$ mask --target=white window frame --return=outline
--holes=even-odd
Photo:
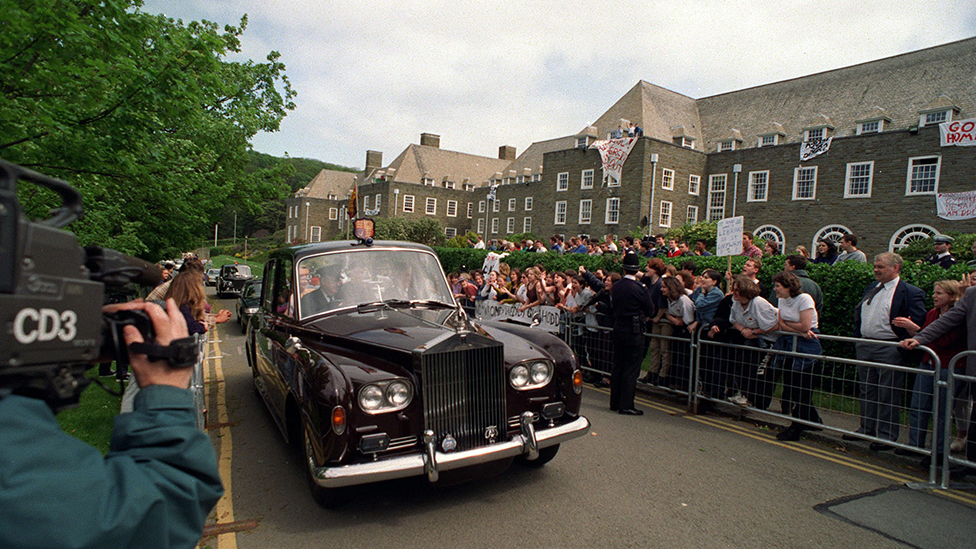
[[[477,221],[477,234],[484,234],[485,223],[485,219],[480,217]]]
[[[912,196],[933,195],[938,192],[941,167],[941,155],[923,155],[925,156],[911,157],[908,160],[908,165],[905,196]],[[937,159],[935,166],[935,179],[933,191],[912,191],[913,175],[913,166],[916,160],[928,160],[933,158]]]
[[[587,148],[588,144],[588,138],[585,136],[579,136],[581,137],[577,137],[576,146],[576,148],[585,149]]]
[[[338,219],[338,208],[334,207],[333,207],[329,209],[329,220],[334,220]]]
[[[449,238],[454,238],[457,234],[457,229],[452,227],[449,227],[445,228],[445,236]]]
[[[458,204],[456,200],[447,200],[447,208],[446,213],[447,217],[457,217],[457,204]]]
[[[809,141],[812,139],[825,139],[827,136],[827,127],[819,127],[817,128],[812,128],[804,130],[803,135],[804,135],[803,140],[804,142]],[[816,137],[812,136],[812,132],[817,132],[821,134]]]
[[[662,189],[674,191],[675,170],[671,169],[668,169],[664,168],[662,171]]]
[[[478,204],[478,212],[481,213],[485,213],[486,211],[486,202],[485,200],[481,200]]]
[[[874,133],[880,133],[883,131],[884,119],[877,119],[875,120],[868,120],[857,123],[856,135],[862,135]],[[876,128],[872,129],[867,126],[877,124]]]
[[[466,216],[470,220],[473,216],[473,202],[469,202],[467,203]]]
[[[521,232],[526,233],[531,232],[532,221],[532,217],[530,216],[528,217],[524,217],[523,220],[523,231]]]
[[[919,123],[920,127],[930,126],[952,121],[952,109],[948,108],[946,109],[921,113],[920,112]],[[930,120],[930,118],[935,118],[939,115],[944,115],[944,119],[940,120]]]
[[[435,182],[433,178],[428,178],[426,177],[422,179],[422,182],[424,186],[435,186]]]
[[[554,225],[566,225],[567,209],[567,201],[563,200],[561,201],[556,201],[554,208]]]
[[[370,197],[369,195],[364,195],[363,198],[363,209],[369,209]]]
[[[700,196],[701,175],[690,174],[689,177],[689,181],[688,194],[696,196]]]
[[[499,218],[496,217],[491,219],[491,232],[492,234],[496,234],[498,233],[499,223]]]
[[[524,211],[532,211],[533,205],[533,197],[529,196],[531,197],[525,197],[524,206]]]
[[[619,216],[620,198],[613,197],[615,198],[607,198],[606,202],[605,217],[605,224],[619,224]]]
[[[768,200],[769,186],[769,170],[762,170],[749,172],[747,202],[765,202]],[[760,198],[756,196],[757,180],[761,176],[763,179],[764,191],[762,197]]]
[[[437,205],[437,199],[432,197],[427,197],[425,205],[425,215],[436,215]]]
[[[852,162],[846,165],[846,171],[844,193],[844,198],[871,198],[873,182],[874,168],[874,161]],[[852,172],[859,167],[864,167],[865,165],[868,169],[867,178],[867,193],[854,194],[852,191],[853,181]],[[858,177],[864,177],[863,175]]]
[[[316,243],[317,242],[321,242],[321,238],[322,226],[310,226],[310,242]]]
[[[592,217],[592,199],[582,199],[579,204],[579,208],[578,221],[579,224],[590,224]]]
[[[736,139],[726,139],[728,140],[723,140],[718,143],[717,152],[721,152],[734,151],[735,147]]]
[[[581,189],[592,189],[595,177],[595,171],[592,169],[588,169],[586,170],[582,170],[581,175]]]
[[[817,177],[818,173],[818,166],[808,166],[804,167],[802,166],[794,169],[794,177],[792,195],[792,200],[796,201],[799,200],[815,200],[816,198]],[[798,186],[800,173],[811,170],[813,174],[812,183],[812,194],[808,197],[798,197]]]
[[[618,187],[621,185],[620,181],[614,178],[608,174],[605,174],[604,178],[606,182],[606,187]]]
[[[402,211],[405,213],[413,213],[414,211],[415,199],[415,195],[405,195],[403,200],[402,207]]]
[[[671,226],[672,217],[673,203],[669,201],[661,201],[659,208],[659,221],[658,223],[659,227],[670,228]]]
[[[779,134],[763,134],[765,135],[760,135],[756,146],[760,148],[765,147],[774,146],[778,145],[779,138]],[[765,143],[765,139],[772,138],[772,143]]]
[[[717,221],[725,218],[726,197],[728,184],[728,173],[725,174],[713,174],[709,176],[709,186],[706,207],[706,219],[709,221]],[[713,197],[718,197],[721,196],[721,206],[713,206]],[[716,189],[718,181],[721,181],[722,188],[720,191]],[[716,217],[715,214],[719,207],[721,210]]]
[[[492,212],[497,214],[500,210],[500,200],[496,199],[492,201]]]
[[[686,221],[687,224],[694,224],[698,222],[698,206],[692,205],[687,206]]]
[[[509,212],[513,212],[516,210],[517,200],[516,198],[510,198],[508,201],[508,210]]]
[[[685,148],[688,148],[694,150],[695,148],[695,140],[687,137],[681,137],[681,143],[680,145]]]
[[[514,234],[515,230],[515,218],[513,217],[509,217],[507,218],[507,222],[506,233],[509,234]]]
[[[556,191],[559,192],[567,191],[569,187],[569,172],[561,172],[557,174],[557,180]]]

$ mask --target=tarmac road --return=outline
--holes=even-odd
[[[502,475],[482,481],[447,487],[433,486],[418,477],[355,488],[345,505],[335,510],[322,510],[310,499],[295,452],[290,451],[254,390],[243,352],[244,339],[235,320],[218,327],[220,359],[208,360],[210,425],[226,481],[230,474],[230,490],[211,519],[232,532],[204,537],[201,548],[277,548],[526,547],[657,547],[680,548],[835,547],[882,548],[915,546],[814,509],[824,503],[922,480],[921,473],[859,455],[853,456],[815,442],[779,443],[772,432],[722,416],[687,416],[674,400],[639,398],[642,417],[621,416],[607,410],[608,394],[588,387],[584,392],[583,412],[593,423],[591,434],[563,445],[554,461],[539,470],[514,466]],[[964,501],[951,503],[976,520],[974,508]],[[911,513],[924,518],[927,508],[912,509]],[[233,310],[232,300],[221,300],[220,305]],[[924,498],[946,499],[925,493]]]

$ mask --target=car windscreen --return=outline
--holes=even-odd
[[[367,303],[390,300],[419,301],[431,301],[454,304],[454,300],[437,259],[433,254],[419,250],[367,248],[348,252],[339,252],[307,257],[301,260],[298,265],[299,286],[301,290],[300,307],[301,319],[331,310],[347,308]]]
[[[222,267],[222,276],[228,276],[251,277],[251,272],[250,267],[247,265],[229,265]]]

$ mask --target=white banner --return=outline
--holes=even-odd
[[[976,146],[976,119],[967,119],[967,120],[947,122],[939,124],[941,139],[941,146]]]
[[[510,320],[522,324],[530,325],[554,333],[559,333],[559,326],[560,310],[551,306],[538,306],[527,309],[523,312],[519,311],[520,304],[506,304],[488,300],[476,301],[476,318],[480,320]]]
[[[821,154],[828,152],[830,145],[832,141],[832,137],[824,139],[823,138],[811,139],[801,143],[800,154],[800,162],[807,161]]]
[[[620,138],[622,139],[599,140],[594,142],[589,148],[596,149],[600,152],[604,177],[608,176],[613,177],[617,182],[621,181],[621,174],[624,163],[632,150],[637,141],[637,138]]]
[[[717,245],[716,256],[723,256],[740,255],[743,251],[742,245],[744,218],[743,216],[721,219],[717,224]]]
[[[976,218],[976,191],[966,191],[968,192],[950,193],[937,193],[936,197],[937,201],[937,211],[940,218],[951,220],[964,220]]]

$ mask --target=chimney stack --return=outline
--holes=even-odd
[[[368,174],[374,170],[379,169],[382,165],[382,159],[383,153],[379,151],[367,150],[366,155],[366,159],[365,172]]]
[[[420,145],[425,146],[429,146],[435,148],[439,148],[440,140],[440,136],[435,134],[429,133],[421,133]]]
[[[516,148],[512,146],[500,146],[498,150],[498,158],[501,160],[513,161],[517,158],[516,152]]]

